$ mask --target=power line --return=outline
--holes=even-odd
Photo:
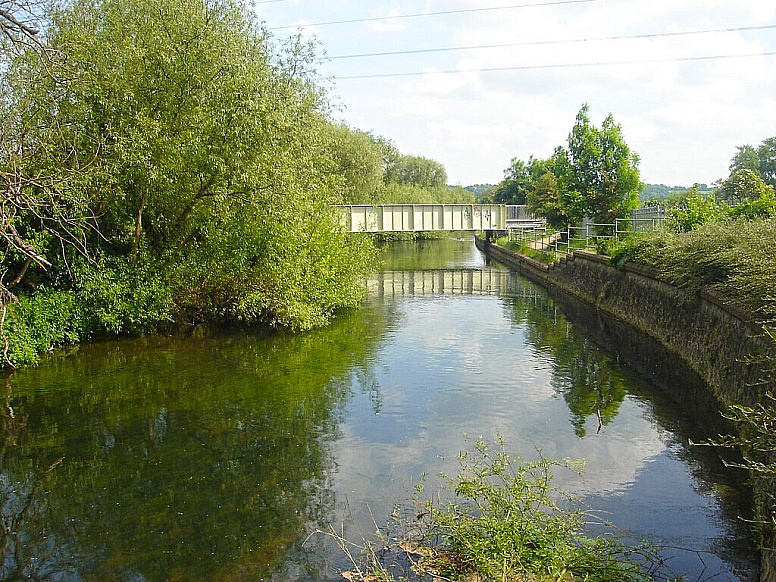
[[[304,28],[346,24],[361,23],[414,18],[434,16],[507,10],[526,8],[598,2],[600,0],[556,0],[551,2],[537,3],[531,3],[507,6],[469,9],[452,10],[433,12],[365,18],[324,22],[300,25],[289,25],[269,28],[269,30],[279,30],[295,28]]]
[[[450,47],[381,52],[341,55],[325,57],[321,61],[391,56],[474,50],[528,46],[567,44],[590,42],[635,39],[643,39],[665,37],[674,37],[718,33],[751,31],[776,29],[776,24],[771,25],[753,26],[702,30],[678,32],[654,33],[586,38],[527,41],[512,43]]]
[[[398,73],[382,73],[362,75],[342,76],[335,77],[339,80],[352,80],[422,76],[432,74],[459,74],[489,72],[507,72],[512,71],[594,67],[624,65],[668,63],[673,62],[686,62],[736,59],[743,58],[776,56],[776,51],[731,55],[718,55],[638,60],[594,62],[580,63],[561,63],[541,65],[530,65],[499,67],[491,67],[462,70],[451,70],[416,72]]]

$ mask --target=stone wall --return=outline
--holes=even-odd
[[[764,355],[776,356],[776,347],[749,314],[704,291],[698,294],[683,290],[659,280],[656,271],[642,266],[626,264],[623,271],[609,265],[606,257],[582,251],[578,251],[554,264],[547,265],[477,238],[477,246],[490,257],[514,269],[533,281],[556,287],[629,325],[656,340],[678,356],[701,377],[722,410],[733,404],[753,405],[761,401],[765,390],[764,379],[769,376]],[[766,533],[763,543],[767,549],[762,552],[761,582],[776,582],[776,538]],[[764,491],[755,491],[755,495],[762,495]],[[760,507],[761,512],[772,508]]]

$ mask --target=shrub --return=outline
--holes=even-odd
[[[74,293],[69,291],[41,290],[30,296],[20,296],[18,303],[9,305],[3,333],[8,342],[5,365],[10,364],[14,367],[37,363],[41,354],[59,346],[78,343],[88,335],[83,306]]]
[[[152,331],[161,323],[172,320],[173,302],[170,288],[154,271],[150,264],[141,260],[135,263],[125,257],[102,258],[95,266],[83,264],[75,270],[76,290],[84,305],[84,312],[94,330],[113,334],[128,333],[140,333]]]

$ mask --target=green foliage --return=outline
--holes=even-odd
[[[638,168],[639,160],[638,156],[631,152],[623,137],[621,126],[615,122],[611,114],[604,121],[600,130],[590,124],[587,104],[584,104],[577,116],[576,122],[568,139],[568,153],[573,170],[568,188],[582,197],[584,214],[591,216],[596,223],[613,223],[614,219],[623,217],[628,211],[636,207],[638,194],[641,188]]]
[[[443,165],[438,162],[424,157],[398,154],[392,156],[385,168],[385,182],[406,185],[410,184],[418,187],[431,189],[443,187],[447,184],[447,174]]]
[[[733,173],[730,178],[723,183],[719,190],[721,199],[733,205],[756,201],[767,198],[773,199],[774,193],[774,189],[763,181],[756,170],[748,169],[740,169]]]
[[[590,538],[581,533],[586,518],[584,512],[574,507],[573,500],[552,487],[553,469],[560,467],[580,471],[580,463],[549,461],[543,458],[530,462],[509,455],[500,442],[498,448],[492,448],[479,439],[471,451],[460,454],[460,472],[449,484],[454,497],[446,502],[427,501],[425,505],[426,518],[441,544],[422,565],[436,574],[454,580],[462,580],[474,573],[487,580],[560,580],[578,578],[591,581],[623,581],[648,580],[649,576],[628,557],[645,549],[627,549],[611,537]]]
[[[84,306],[84,314],[92,329],[104,333],[116,334],[141,333],[155,330],[160,323],[173,321],[174,306],[171,291],[152,264],[139,264],[122,257],[102,257],[96,265],[81,263],[75,270],[75,289]]]
[[[750,145],[738,146],[736,153],[731,161],[730,170],[730,177],[742,170],[748,170],[754,173],[767,184],[776,188],[776,137],[771,137],[762,141],[756,149]]]
[[[773,259],[772,245],[776,239],[776,218],[765,220],[746,221],[738,220],[707,223],[690,232],[675,234],[665,232],[634,236],[623,241],[620,252],[622,257],[655,267],[666,280],[679,286],[695,290],[707,286],[717,291],[757,315],[763,323],[776,322],[776,302],[772,291],[776,288],[776,263]]]
[[[563,148],[557,148],[553,156],[548,160],[535,163],[532,168],[532,182],[533,186],[526,199],[530,211],[539,216],[543,216],[551,227],[558,228],[566,227],[575,220],[571,206],[572,200],[564,188],[563,183],[559,177],[567,177],[570,171],[568,158]]]
[[[531,166],[533,161],[532,157],[527,163],[517,158],[512,158],[510,165],[504,172],[504,179],[495,189],[493,193],[493,199],[494,203],[516,205],[524,205],[531,188]]]
[[[142,333],[171,322],[237,321],[303,329],[325,324],[338,309],[353,306],[364,292],[363,276],[371,270],[371,242],[344,234],[331,205],[345,201],[377,199],[382,192],[385,155],[380,140],[330,121],[325,96],[315,80],[314,47],[295,40],[275,46],[246,3],[190,0],[77,0],[52,9],[45,27],[52,60],[43,60],[33,51],[16,55],[2,71],[0,103],[3,133],[26,141],[0,147],[0,171],[36,178],[20,182],[14,199],[26,201],[25,212],[16,212],[8,221],[25,242],[0,249],[9,278],[24,274],[37,285],[76,291],[94,330],[116,333]],[[431,161],[417,169],[439,170]]]
[[[756,172],[759,172],[759,158],[757,150],[752,145],[745,145],[737,147],[737,151],[732,160],[729,168],[731,175],[742,170],[748,170]]]
[[[723,216],[723,212],[713,196],[705,197],[700,194],[696,187],[688,191],[683,192],[681,198],[675,202],[671,201],[667,214],[674,228],[679,232],[685,232],[693,230],[699,226],[712,221],[720,220]]]
[[[9,339],[8,358],[15,367],[37,363],[41,353],[49,351],[54,347],[74,344],[87,338],[88,330],[86,310],[80,299],[72,292],[51,290],[41,290],[31,296],[20,296],[17,303],[9,305],[7,309],[7,317],[2,331]]]
[[[610,114],[604,121],[600,129],[592,125],[589,118],[589,108],[585,103],[577,115],[575,124],[568,137],[568,148],[558,146],[549,160],[530,160],[527,166],[521,162],[513,167],[522,181],[516,180],[520,190],[527,190],[525,199],[532,212],[546,218],[550,226],[561,227],[580,223],[586,215],[598,223],[613,223],[637,206],[639,192],[642,187],[638,171],[639,159],[624,141],[621,127]],[[523,184],[526,174],[531,174],[528,185]]]
[[[775,188],[776,188],[776,137],[772,137],[762,141],[758,148],[759,170],[761,176],[766,183]]]
[[[345,204],[369,204],[376,203],[380,197],[383,184],[383,161],[380,148],[377,143],[371,135],[348,127],[342,124],[333,124],[328,127],[328,139],[326,147],[331,157],[332,171],[334,175],[340,179],[341,183],[338,188],[341,198],[341,202]]]

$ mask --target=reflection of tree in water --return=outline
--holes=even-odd
[[[572,414],[571,421],[578,437],[583,437],[586,433],[585,426],[588,418],[593,415],[598,418],[599,429],[615,418],[626,394],[623,378],[606,357],[586,339],[573,339],[554,353],[555,363],[552,382],[554,389],[562,394]]]
[[[337,431],[337,414],[347,397],[351,362],[367,359],[379,338],[380,321],[368,310],[322,331],[303,336],[235,337],[194,341],[152,340],[85,346],[81,356],[16,373],[2,413],[2,470],[0,480],[3,513],[0,578],[136,580],[234,580],[285,577],[278,569],[291,562],[318,579],[323,565],[305,559],[301,543],[307,532],[328,522],[334,504],[328,483],[333,468],[329,445]]]
[[[543,294],[518,293],[513,296],[510,312],[513,322],[526,325],[526,340],[540,352],[548,354],[552,363],[552,386],[565,400],[572,415],[571,422],[578,437],[585,437],[587,418],[597,417],[600,429],[616,417],[620,406],[626,395],[624,379],[611,360],[587,339],[575,333],[573,327],[555,307],[553,300]]]

